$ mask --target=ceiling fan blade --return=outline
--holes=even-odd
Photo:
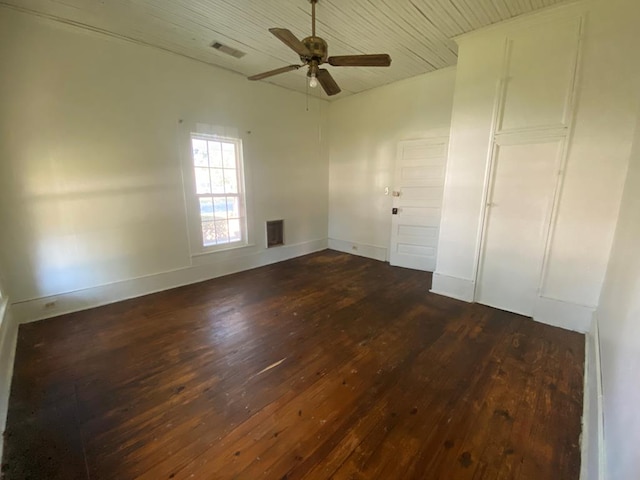
[[[280,74],[299,69],[302,65],[288,65],[290,66],[283,67],[273,70],[248,77],[249,80],[259,80]]]
[[[372,54],[370,55],[357,55],[335,56],[329,57],[327,61],[331,66],[360,66],[383,67],[391,66],[391,57],[387,54]]]
[[[328,96],[332,96],[341,92],[341,90],[327,69],[318,69],[317,73],[316,75],[317,79]]]
[[[272,28],[268,30],[286,45],[297,53],[302,56],[312,56],[309,50],[290,30],[282,28]]]

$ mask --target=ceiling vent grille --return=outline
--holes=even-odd
[[[246,53],[228,46],[223,44],[219,42],[215,42],[211,44],[211,47],[221,52],[236,58],[241,58],[246,55]]]

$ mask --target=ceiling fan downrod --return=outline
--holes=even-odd
[[[312,5],[312,36],[315,37],[316,35],[316,5],[318,0],[310,0],[310,1]]]

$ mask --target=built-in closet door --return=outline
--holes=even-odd
[[[477,295],[480,303],[527,315],[532,314],[543,264],[543,259],[562,149],[562,142],[556,139],[545,143],[529,143],[498,146],[494,167],[494,178],[488,205],[487,226],[483,261]]]
[[[544,271],[545,252],[552,229],[554,202],[560,187],[566,145],[571,125],[573,97],[581,30],[581,18],[567,18],[517,32],[509,37],[506,47],[501,84],[496,100],[492,145],[489,153],[490,165],[486,186],[486,202],[483,219],[482,239],[475,297],[478,302],[525,315],[533,315]]]

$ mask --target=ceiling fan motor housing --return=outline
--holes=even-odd
[[[302,62],[307,63],[314,60],[321,64],[326,62],[328,57],[328,46],[325,40],[319,37],[313,36],[304,38],[301,42],[307,47],[312,56],[301,55],[300,57]]]

